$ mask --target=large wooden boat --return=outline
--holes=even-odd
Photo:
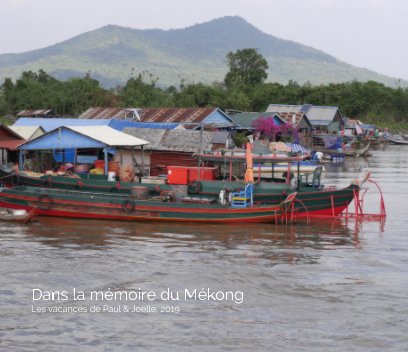
[[[321,183],[322,167],[316,169],[313,174],[304,176],[299,173],[293,176],[289,169],[288,178],[275,178],[271,170],[272,176],[270,180],[266,181],[260,178],[254,182],[253,191],[253,200],[255,204],[273,206],[279,205],[290,193],[297,192],[297,196],[293,206],[298,217],[335,217],[344,211],[358,194],[360,186],[356,181],[344,188],[326,187]],[[9,186],[16,185],[25,185],[52,189],[75,190],[86,192],[101,193],[110,193],[120,195],[129,196],[134,188],[145,188],[150,196],[158,196],[165,198],[171,193],[176,194],[180,198],[193,198],[215,202],[219,200],[221,193],[227,197],[234,192],[242,191],[247,185],[243,180],[233,180],[230,176],[227,180],[195,181],[185,186],[162,184],[158,185],[120,182],[86,179],[79,179],[61,176],[52,176],[46,175],[38,177],[34,177],[22,172],[17,175],[2,167],[1,171],[4,182]],[[203,154],[199,156],[202,161],[224,161],[224,156],[209,154]],[[245,160],[245,156],[235,155],[226,159],[228,163],[234,163]],[[261,158],[254,158],[257,163]]]
[[[199,199],[182,199],[178,201],[165,201],[154,199],[139,200],[126,195],[116,194],[97,193],[40,188],[25,186],[19,186],[9,189],[4,189],[0,194],[0,205],[12,209],[23,209],[29,212],[35,210],[35,214],[39,216],[50,216],[76,218],[84,218],[135,221],[167,221],[213,223],[233,223],[252,222],[261,223],[277,222],[287,219],[291,206],[296,194],[289,195],[283,203],[276,205],[254,205],[251,200],[244,198],[244,202],[234,208],[234,204],[206,203]],[[242,200],[238,195],[237,199]]]

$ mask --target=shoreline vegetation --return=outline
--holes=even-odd
[[[1,122],[7,124],[12,123],[15,113],[20,110],[43,109],[52,109],[55,116],[77,116],[91,106],[113,107],[218,107],[224,110],[231,109],[242,111],[265,111],[269,103],[301,105],[306,103],[323,106],[338,106],[344,116],[374,124],[381,128],[386,126],[391,131],[408,131],[408,88],[392,88],[373,81],[340,83],[314,86],[309,83],[301,85],[294,81],[290,81],[285,85],[277,83],[266,83],[261,80],[253,84],[245,82],[215,82],[211,84],[188,82],[182,78],[177,85],[164,88],[160,87],[159,78],[146,71],[129,79],[124,86],[117,86],[114,90],[102,88],[99,81],[91,77],[90,72],[84,76],[63,81],[58,80],[40,69],[38,72],[26,71],[14,83],[10,78],[6,78],[0,88],[0,112]]]

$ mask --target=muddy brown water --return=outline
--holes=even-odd
[[[408,146],[385,146],[374,150],[368,159],[348,159],[344,165],[328,166],[324,184],[346,185],[362,168],[369,168],[383,191],[388,215],[385,224],[378,221],[357,222],[353,220],[315,221],[290,225],[235,225],[231,226],[151,223],[128,223],[44,218],[30,225],[0,222],[0,351],[174,351],[403,351],[408,349],[408,230]],[[366,212],[374,213],[379,211],[378,194],[371,185],[365,197]]]

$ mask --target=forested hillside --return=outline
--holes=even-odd
[[[263,32],[239,17],[225,17],[186,28],[173,30],[140,30],[110,25],[72,38],[52,46],[20,54],[0,54],[0,82],[7,78],[17,79],[25,71],[37,71],[41,69],[60,80],[81,76],[90,73],[104,88],[114,88],[118,85],[124,85],[134,73],[149,71],[160,80],[156,83],[161,87],[168,87],[177,83],[182,79],[192,83],[202,82],[208,84],[222,80],[227,71],[225,57],[228,52],[246,48],[255,48],[264,56],[268,63],[268,81],[286,84],[291,80],[300,83],[323,84],[353,81],[363,81],[373,80],[395,87],[399,80],[362,68],[358,68],[343,62],[321,51],[288,40],[284,40]],[[403,81],[398,83],[403,86],[408,83]]]
[[[57,116],[77,116],[88,108],[94,106],[117,107],[216,107],[246,111],[264,111],[270,103],[329,105],[339,106],[343,115],[352,118],[357,118],[392,128],[406,128],[408,124],[408,88],[390,88],[381,83],[370,81],[365,83],[353,82],[315,86],[293,82],[284,85],[277,83],[260,83],[253,86],[239,86],[227,88],[224,84],[189,84],[181,80],[179,84],[165,89],[157,86],[157,79],[148,73],[140,74],[127,81],[123,87],[113,90],[102,88],[99,82],[87,75],[81,78],[73,78],[66,81],[60,81],[43,71],[36,72],[24,72],[16,82],[6,78],[0,89],[0,116],[13,115],[17,110],[51,108]]]

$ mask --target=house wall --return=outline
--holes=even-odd
[[[30,136],[30,140],[34,139],[44,134],[44,132],[39,128],[32,134],[34,135]]]
[[[164,174],[167,174],[167,166],[173,165],[184,166],[197,166],[198,160],[192,157],[192,153],[164,151],[144,151],[143,157],[145,169],[150,176],[156,176]],[[118,150],[114,156],[113,160],[121,162],[121,165],[133,165],[131,150],[123,149],[122,151]],[[136,162],[141,166],[142,164],[142,153],[139,149],[134,151]],[[136,167],[134,172],[138,173],[141,171]]]
[[[6,149],[0,149],[0,162],[3,164],[7,164],[8,162],[8,150]]]
[[[145,166],[144,167],[148,175],[150,169],[151,159],[151,152],[149,151],[144,151],[142,157],[142,151],[139,149],[134,149],[134,155],[137,163],[141,168],[143,164]],[[115,161],[119,161],[121,166],[128,165],[133,165],[133,161],[132,154],[131,150],[127,149],[119,149],[112,159]],[[136,173],[140,173],[140,171],[138,167],[136,165],[135,170]]]
[[[193,158],[192,153],[172,152],[155,151],[151,153],[151,157],[150,176],[157,176],[163,174],[167,174],[167,166],[173,165],[182,166],[197,166],[198,162],[197,159]]]
[[[205,124],[212,124],[210,123],[220,124],[231,123],[231,122],[223,113],[218,110],[216,110],[213,112],[207,117],[202,121]]]

